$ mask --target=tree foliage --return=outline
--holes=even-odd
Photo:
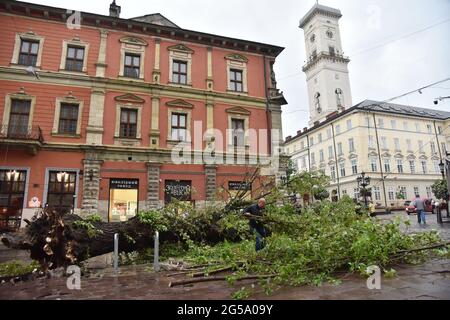
[[[436,181],[432,186],[432,190],[435,196],[439,199],[447,199],[448,195],[448,190],[447,181],[445,180],[438,180],[440,181]]]

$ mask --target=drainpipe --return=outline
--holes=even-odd
[[[377,126],[375,112],[373,115],[375,132],[376,136],[377,146],[379,160],[380,166],[381,177],[382,181],[383,189],[385,204],[386,211],[388,211],[387,198],[385,182],[384,174],[383,169],[383,165],[381,157],[381,153],[379,139]]]
[[[443,161],[442,152],[440,144],[438,135],[436,127],[436,121],[433,121],[435,133],[436,141],[437,141],[437,145],[439,153],[440,160],[443,164],[444,163]]]
[[[336,142],[335,135],[334,125],[335,124],[331,123],[332,133],[333,140],[333,144],[335,159],[335,171],[337,179],[338,194],[338,198],[340,201],[341,197],[340,183],[339,168],[337,154]]]

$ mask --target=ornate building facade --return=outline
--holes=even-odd
[[[106,16],[14,1],[1,1],[0,6],[0,25],[2,29],[2,45],[0,49],[0,115],[2,123],[0,138],[0,214],[4,217],[29,217],[37,207],[46,205],[61,210],[100,214],[108,221],[124,221],[140,210],[162,206],[173,198],[198,204],[215,199],[219,187],[236,188],[254,167],[261,166],[261,175],[273,180],[282,174],[276,164],[282,143],[281,106],[287,103],[277,88],[273,70],[275,59],[283,51],[281,47],[182,29],[158,13],[130,19],[120,19],[120,8],[114,1],[110,8],[110,16]]]

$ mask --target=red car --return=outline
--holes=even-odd
[[[415,207],[412,204],[413,201],[407,200],[409,201],[405,201],[404,206],[405,206],[405,210],[408,215],[417,213],[417,211]],[[428,212],[433,213],[433,208],[432,201],[428,199],[421,199],[424,200],[425,206],[425,212]]]

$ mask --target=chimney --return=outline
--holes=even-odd
[[[118,18],[120,17],[121,7],[117,5],[115,0],[113,0],[113,1],[110,6],[110,14],[108,14],[112,17]]]
[[[300,129],[298,132],[297,130],[297,135],[301,135],[302,131]]]
[[[316,121],[315,123],[314,121],[314,127],[319,125],[320,123],[320,121]]]
[[[292,136],[289,136],[286,138],[286,142],[292,140]]]
[[[309,129],[306,127],[302,130],[305,132]]]

